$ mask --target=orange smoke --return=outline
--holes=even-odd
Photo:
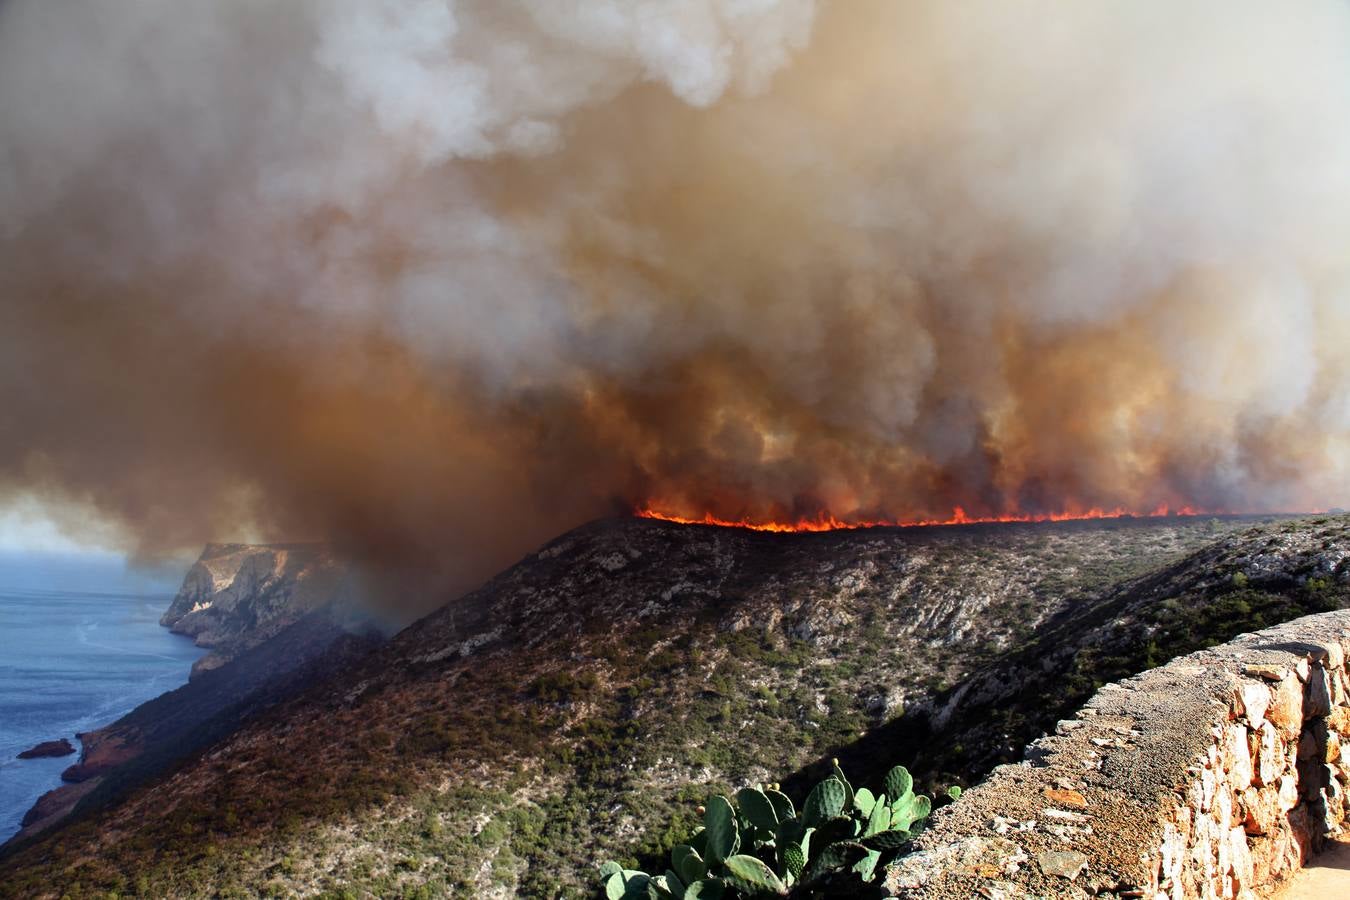
[[[747,518],[723,519],[706,512],[702,517],[689,517],[669,513],[650,507],[643,507],[634,512],[637,517],[683,524],[699,524],[777,533],[821,532],[879,527],[917,527],[976,524],[1053,522],[1102,519],[1179,517],[1218,514],[1199,510],[1186,506],[1173,510],[1166,505],[1161,505],[1147,512],[1135,512],[1120,507],[1109,510],[1094,508],[1083,511],[1070,511],[1042,514],[1020,514],[989,516],[970,516],[960,506],[955,507],[950,518],[904,520],[870,519],[844,521],[829,513],[787,521],[766,521]]]
[[[0,508],[37,503],[64,527],[149,555],[191,550],[212,539],[326,540],[376,569],[415,573],[415,588],[380,590],[390,603],[436,606],[570,527],[613,512],[782,531],[1160,515],[1174,509],[1279,510],[1350,505],[1350,281],[1343,236],[1350,232],[1350,4],[1305,0],[1293,16],[1268,3],[1058,4],[1047,28],[1044,0],[967,4],[857,0],[635,4],[399,0],[380,4],[0,1]]]

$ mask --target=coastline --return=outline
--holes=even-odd
[[[120,558],[24,557],[9,555],[0,566],[0,624],[10,626],[0,640],[0,734],[0,844],[20,833],[24,819],[47,795],[72,785],[62,775],[85,760],[89,749],[84,739],[140,706],[187,682],[192,663],[206,653],[189,639],[160,626],[157,619],[173,598],[174,585],[165,578],[155,579],[127,570]],[[78,748],[78,754],[19,759],[18,754],[36,745],[64,738]]]

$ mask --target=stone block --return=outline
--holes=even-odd
[[[1204,803],[1204,792],[1203,785],[1198,773],[1195,774],[1188,783],[1186,789],[1185,804],[1187,808],[1197,813],[1203,809]]]
[[[1245,792],[1244,797],[1244,809],[1245,815],[1244,826],[1246,833],[1253,835],[1270,835],[1276,828],[1279,819],[1278,800],[1275,788],[1265,787]]]
[[[1270,723],[1266,723],[1258,734],[1259,744],[1255,761],[1255,782],[1261,785],[1274,785],[1284,771],[1286,762],[1284,743],[1278,730]]]
[[[1243,790],[1251,784],[1254,776],[1252,760],[1247,727],[1239,722],[1228,726],[1225,731],[1223,747],[1225,756],[1224,764],[1230,784],[1235,790]]]
[[[1326,669],[1335,670],[1343,668],[1345,661],[1345,651],[1340,642],[1335,640],[1318,641],[1317,644],[1325,653],[1323,664]]]
[[[1256,678],[1275,683],[1282,681],[1289,677],[1292,673],[1287,667],[1268,664],[1248,664],[1243,666],[1243,674],[1249,677]]]
[[[1325,780],[1325,786],[1322,792],[1322,802],[1326,810],[1328,830],[1336,830],[1340,828],[1346,817],[1345,792],[1337,777],[1337,768],[1328,764],[1324,769],[1323,776]]]
[[[1303,723],[1303,685],[1292,676],[1279,682],[1273,690],[1271,704],[1266,714],[1267,719],[1276,725],[1287,739],[1294,740],[1299,736]]]
[[[1245,830],[1241,827],[1234,827],[1229,831],[1227,839],[1231,862],[1231,872],[1239,888],[1252,886],[1253,882],[1253,861]]]
[[[1278,845],[1275,839],[1265,836],[1259,836],[1251,841],[1252,879],[1252,884],[1270,884],[1274,876],[1275,863],[1278,857]]]
[[[1265,717],[1271,701],[1270,689],[1263,683],[1249,681],[1243,683],[1238,692],[1238,700],[1244,715],[1254,728],[1259,726]]]
[[[1313,852],[1313,825],[1309,810],[1305,807],[1298,807],[1290,812],[1288,817],[1293,844],[1292,850],[1295,855],[1291,862],[1296,867],[1302,867],[1311,856]]]
[[[1316,741],[1310,729],[1305,729],[1299,739],[1297,747],[1297,757],[1299,761],[1304,761],[1312,759],[1319,755]]]
[[[1328,715],[1332,708],[1332,702],[1328,680],[1328,672],[1319,666],[1314,668],[1307,682],[1304,715],[1310,717]]]
[[[1344,705],[1347,703],[1347,695],[1343,672],[1339,671],[1329,671],[1327,674],[1327,680],[1333,707]]]
[[[1291,774],[1286,774],[1279,779],[1278,790],[1278,807],[1281,812],[1287,812],[1294,809],[1298,805],[1300,798],[1297,776]]]
[[[1320,760],[1325,761],[1326,757],[1329,732],[1324,718],[1315,718],[1305,724],[1303,735],[1311,738],[1314,755]],[[1302,742],[1302,738],[1300,738],[1300,747]]]

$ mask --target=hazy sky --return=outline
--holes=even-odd
[[[91,533],[85,533],[81,539],[68,536],[37,502],[25,499],[10,502],[0,507],[0,553],[88,553],[109,554],[118,552],[111,548],[111,542],[106,543]]]

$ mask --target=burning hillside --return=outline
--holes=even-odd
[[[1258,2],[1082,4],[784,0],[631,4],[387,0],[357,4],[131,0],[113,5],[10,0],[0,8],[0,281],[5,314],[0,334],[0,498],[36,496],[73,530],[113,521],[129,545],[152,551],[251,534],[274,540],[326,539],[367,560],[432,567],[464,586],[580,520],[645,506],[669,518],[808,528],[875,523],[1021,521],[1173,510],[1306,509],[1344,503],[1350,476],[1350,311],[1343,236],[1350,231],[1350,11],[1336,0],[1307,0],[1295,12]]]
[[[1174,511],[1162,506],[1141,515],[1121,508],[1110,510],[1095,508],[1080,512],[1067,512],[1043,514],[1021,514],[986,516],[970,516],[960,507],[955,507],[950,518],[912,520],[868,519],[842,520],[828,513],[784,519],[757,520],[746,517],[736,518],[721,518],[707,512],[701,517],[685,516],[662,511],[651,507],[643,507],[635,511],[634,516],[680,524],[716,526],[777,533],[820,532],[886,527],[902,528],[983,524],[1083,521],[1110,519],[1163,518],[1170,516],[1192,516],[1203,514],[1187,506]]]

